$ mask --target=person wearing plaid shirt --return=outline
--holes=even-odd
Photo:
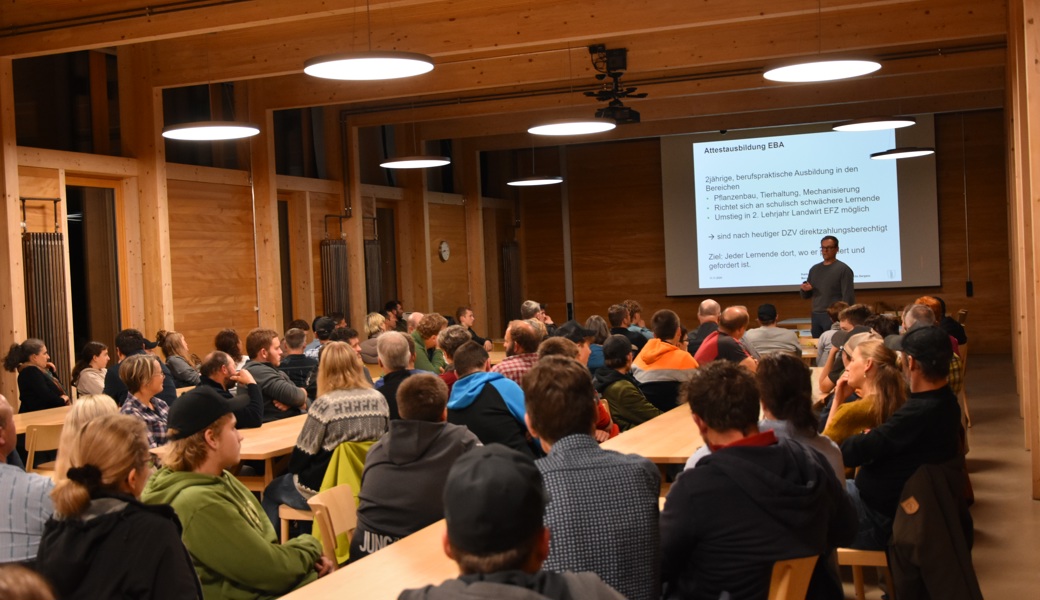
[[[121,407],[119,412],[137,417],[145,423],[148,433],[148,440],[150,448],[161,446],[167,442],[167,419],[169,408],[166,402],[156,396],[163,388],[164,376],[157,358],[150,354],[139,354],[128,357],[120,364],[119,374],[129,391],[125,401]]]
[[[498,373],[520,385],[522,385],[524,375],[538,362],[537,350],[541,340],[539,335],[531,325],[523,321],[511,321],[505,333],[505,346],[507,358],[493,367],[492,372]]]

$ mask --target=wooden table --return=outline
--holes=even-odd
[[[506,351],[501,351],[495,350],[489,353],[489,360],[491,365],[494,366],[500,363],[505,360],[506,356]]]
[[[703,445],[703,440],[693,421],[689,406],[681,405],[651,420],[641,424],[601,444],[602,448],[628,454],[636,454],[642,456],[659,465],[676,464],[684,464],[697,448]]]
[[[72,407],[66,404],[66,406],[25,413],[19,413],[14,415],[16,433],[20,435],[25,434],[29,425],[63,425],[66,416]]]
[[[339,600],[345,597],[373,600],[394,600],[404,590],[436,584],[459,576],[458,566],[443,553],[442,540],[446,528],[445,521],[441,520],[387,547],[285,596],[284,600]]]

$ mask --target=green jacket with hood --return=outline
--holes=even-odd
[[[256,498],[240,481],[226,471],[220,477],[185,471],[174,471],[164,467],[151,477],[142,495],[142,501],[151,504],[169,504],[174,508],[183,526],[182,539],[192,558],[207,600],[274,599],[317,578],[314,565],[321,554],[320,543],[310,535],[299,536],[280,546],[273,527]]]

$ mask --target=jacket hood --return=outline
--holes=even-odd
[[[396,465],[406,465],[414,462],[426,454],[435,443],[446,431],[446,423],[442,422],[435,423],[423,421],[401,419],[390,421],[389,431],[383,438],[380,443],[386,445],[389,461]]]
[[[222,485],[222,478],[188,471],[174,471],[167,468],[163,468],[153,474],[149,480],[141,497],[150,504],[160,503],[165,504],[172,504],[173,500],[184,490],[196,486],[209,486]]]
[[[638,358],[647,365],[651,365],[659,361],[673,352],[677,351],[682,352],[682,350],[657,338],[648,341],[638,355]]]
[[[602,394],[610,386],[619,381],[626,380],[638,386],[638,384],[631,374],[621,374],[616,370],[604,366],[596,370],[593,381],[596,391]]]
[[[824,478],[830,469],[813,455],[812,450],[799,443],[781,439],[777,444],[767,447],[771,452],[763,453],[761,447],[731,447],[713,453],[701,459],[697,468],[710,465],[728,477],[765,512],[782,522],[789,524],[795,530],[812,527],[812,523],[824,522],[828,503],[821,501],[821,496],[828,494]]]
[[[476,372],[461,378],[453,385],[447,406],[450,410],[456,410],[463,409],[471,405],[482,392],[486,384],[499,380],[506,379],[502,374],[495,372]]]

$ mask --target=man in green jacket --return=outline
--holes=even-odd
[[[616,334],[610,336],[604,341],[603,348],[605,366],[599,368],[594,375],[594,386],[601,396],[606,399],[612,417],[622,431],[629,429],[662,414],[660,410],[647,400],[630,373],[634,351],[631,342],[623,335]]]
[[[438,335],[442,329],[447,328],[447,320],[440,314],[433,313],[424,315],[411,334],[415,348],[415,358],[414,369],[428,371],[438,375],[443,373],[446,362],[442,351],[436,347]]]
[[[331,571],[335,566],[321,555],[321,544],[310,535],[299,536],[280,546],[273,527],[253,494],[227,470],[239,462],[241,436],[235,428],[234,404],[209,388],[197,388],[182,395],[168,417],[170,444],[161,469],[151,477],[141,498],[148,504],[171,504],[183,525],[182,539],[192,558],[207,600],[235,600],[276,598]]]

